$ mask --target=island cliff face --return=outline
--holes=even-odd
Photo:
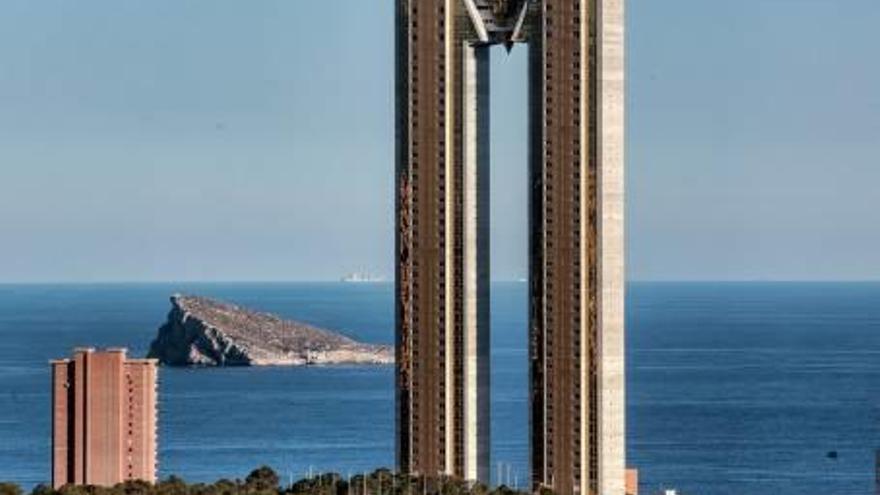
[[[165,323],[160,327],[157,336],[151,344],[148,357],[158,359],[162,364],[174,366],[249,366],[272,365],[346,364],[389,364],[393,362],[393,350],[390,346],[361,343],[342,335],[298,322],[284,320],[272,314],[257,312],[235,305],[197,296],[175,295],[171,297],[172,308]]]

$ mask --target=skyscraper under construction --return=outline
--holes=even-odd
[[[529,200],[530,430],[532,483],[564,494],[623,495],[624,486],[623,262],[623,153],[624,41],[623,0],[397,0],[396,56],[397,60],[396,174],[397,194],[397,450],[399,467],[404,471],[487,480],[489,469],[489,391],[488,58],[491,44],[529,43]]]

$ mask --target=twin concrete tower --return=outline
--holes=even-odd
[[[625,462],[624,374],[624,0],[396,0],[396,217],[397,459],[401,471],[487,481],[489,477],[489,398],[489,50],[493,44],[529,44],[529,321],[531,478],[534,488],[549,487],[561,495],[623,495]]]

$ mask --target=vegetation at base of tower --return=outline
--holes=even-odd
[[[12,483],[8,483],[0,482],[0,495],[22,495],[23,491],[18,485]]]
[[[479,483],[472,483],[449,477],[413,476],[395,473],[386,469],[380,469],[366,475],[362,474],[347,478],[335,473],[322,474],[299,480],[288,486],[281,485],[279,477],[271,468],[264,466],[253,471],[243,480],[232,480],[222,479],[213,483],[188,483],[174,475],[155,484],[138,481],[130,481],[111,487],[103,487],[87,485],[66,485],[57,490],[45,485],[37,485],[29,495],[527,495],[527,492],[517,491],[505,486],[491,488]],[[23,495],[22,490],[16,484],[0,483],[0,495]],[[540,495],[554,495],[549,490],[541,490]]]

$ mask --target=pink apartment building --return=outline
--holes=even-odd
[[[68,484],[85,484],[109,486],[128,480],[156,481],[157,462],[156,458],[157,446],[156,424],[157,412],[156,386],[157,382],[157,361],[152,359],[128,359],[125,349],[109,349],[101,351],[86,348],[75,350],[72,359],[52,360],[52,483],[55,488]]]

